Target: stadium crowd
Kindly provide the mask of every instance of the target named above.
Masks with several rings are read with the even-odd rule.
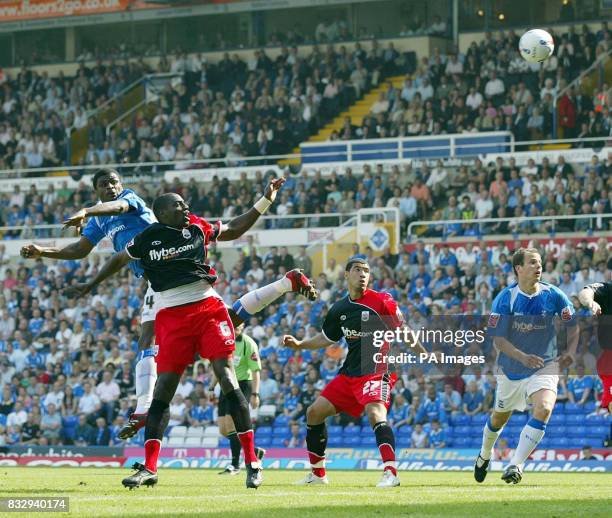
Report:
[[[333,171],[327,178],[318,170],[304,169],[296,174],[285,170],[286,182],[272,213],[284,217],[265,223],[270,228],[294,228],[312,226],[335,226],[343,222],[342,215],[367,207],[397,207],[400,212],[403,236],[407,224],[416,220],[463,220],[492,217],[517,217],[513,221],[497,223],[456,223],[433,225],[427,229],[427,237],[475,236],[521,232],[579,231],[592,232],[609,230],[612,195],[610,184],[611,157],[601,161],[595,154],[587,165],[570,164],[561,154],[554,164],[545,156],[538,165],[532,158],[523,166],[518,166],[514,158],[506,160],[499,158],[492,164],[484,164],[478,159],[472,166],[448,167],[439,160],[435,165],[406,163],[401,165],[365,164],[356,172],[349,167]],[[75,209],[95,203],[94,192],[82,181],[76,190],[51,187],[40,193],[34,184],[25,192],[15,185],[13,192],[0,194],[0,225],[15,226],[26,225],[26,229],[5,231],[3,239],[58,236],[59,229],[30,228],[34,225],[62,223]],[[199,184],[194,180],[182,184],[178,179],[151,185],[142,181],[133,188],[150,204],[157,195],[166,192],[178,192],[188,201],[194,212],[204,216],[229,218],[242,212],[252,206],[270,174],[263,169],[251,181],[244,173],[240,180],[233,183],[215,176],[209,184]],[[577,216],[597,213],[598,217],[570,219],[553,222],[546,217],[553,215]],[[543,217],[535,220],[522,220],[522,216]]]
[[[433,54],[422,58],[415,74],[408,74],[401,88],[395,88],[390,83],[387,91],[382,92],[360,128],[352,127],[347,123],[342,130],[332,135],[332,139],[403,137],[452,133],[491,131],[511,131],[517,141],[523,141],[552,138],[554,98],[563,92],[558,101],[559,117],[559,138],[591,138],[611,136],[610,99],[611,94],[610,85],[604,84],[601,90],[595,90],[592,95],[573,87],[566,91],[565,87],[611,48],[611,35],[607,22],[602,22],[601,29],[594,34],[585,24],[578,32],[573,25],[562,35],[549,28],[557,47],[555,54],[541,65],[527,63],[518,52],[519,36],[512,30],[499,32],[495,38],[489,31],[479,43],[473,42],[465,53],[444,54],[435,49]]]
[[[0,443],[53,443],[100,444],[119,443],[116,434],[131,412],[134,384],[133,371],[140,309],[144,292],[142,282],[126,270],[85,299],[66,299],[61,288],[90,278],[101,266],[100,255],[80,261],[10,263],[0,244],[1,291],[0,300]],[[495,295],[512,280],[510,260],[513,247],[500,243],[491,250],[477,251],[471,244],[454,252],[447,244],[436,244],[428,249],[419,241],[413,251],[374,257],[371,249],[353,251],[369,255],[374,288],[393,294],[412,328],[419,329],[424,319],[441,315],[487,315]],[[295,334],[298,338],[318,332],[331,303],[344,295],[343,266],[332,259],[315,281],[321,297],[315,304],[288,295],[252,319],[246,331],[259,343],[263,366],[260,394],[263,404],[272,404],[288,424],[303,417],[306,407],[337,371],[344,352],[342,345],[324,350],[298,353],[280,346],[282,334]],[[462,371],[424,373],[416,369],[405,369],[398,383],[390,417],[396,426],[411,425],[415,444],[442,444],[431,439],[431,430],[444,429],[453,415],[479,415],[491,407],[495,380],[488,368],[475,366]],[[359,203],[348,192],[360,193],[367,205],[386,204],[406,191],[416,210],[446,212],[437,180],[428,188],[428,179],[441,171],[376,171],[377,166],[354,177],[349,172],[323,180],[317,173],[303,174],[303,196],[316,200],[322,218],[330,218],[331,206],[345,212],[348,203]],[[219,251],[213,249],[209,259],[220,275],[216,287],[226,302],[235,301],[242,293],[272,281],[296,266],[311,274],[312,264],[305,247],[292,253],[284,246],[263,251],[247,241],[241,258],[230,270]],[[557,255],[542,249],[544,280],[558,285],[580,309],[576,293],[586,283],[603,280],[612,266],[606,239],[601,238],[593,249],[583,238],[568,239]],[[561,161],[553,168],[565,195],[554,202],[565,208],[568,195],[572,205],[584,203],[583,196],[594,192],[593,199],[609,213],[609,162],[592,162],[584,168]],[[214,419],[213,401],[207,391],[211,379],[205,365],[199,362],[183,377],[171,409],[172,424],[206,425]],[[261,189],[261,184],[231,185],[221,181],[201,195],[197,185],[165,185],[161,190],[176,190],[188,197],[195,211],[210,216],[227,216],[252,202],[245,194]],[[456,192],[465,210],[485,199],[498,201],[512,175],[510,165],[500,161],[488,168],[476,162],[473,171],[464,171],[470,180]],[[591,346],[592,329],[586,326],[573,377],[561,384],[561,393],[572,405],[593,406],[601,388],[594,376],[596,358]],[[80,206],[94,203],[91,190],[84,185],[81,190],[61,192],[4,195],[11,212],[22,207],[61,217]],[[300,182],[290,177],[274,210],[281,215],[291,207]],[[547,165],[530,163],[516,174],[533,185],[546,179]],[[412,173],[417,178],[411,188],[401,184]],[[149,200],[155,193],[141,191],[143,184],[135,188]],[[429,192],[428,199],[415,199],[418,192]],[[486,215],[471,208],[470,217]],[[492,362],[492,348],[482,348]],[[240,205],[229,204],[228,200],[240,200]],[[343,415],[341,425],[351,422]]]
[[[169,59],[162,57],[154,71],[143,59],[98,61],[93,67],[81,63],[74,77],[53,77],[23,67],[16,77],[6,79],[0,94],[0,169],[44,167],[65,163],[69,136],[76,130],[88,128],[88,149],[81,163],[90,165],[126,162],[136,162],[225,159],[228,165],[239,165],[244,156],[263,156],[285,153],[390,73],[406,70],[405,62],[391,44],[384,48],[374,39],[371,43],[355,43],[354,49],[315,46],[308,56],[299,55],[297,47],[283,47],[279,56],[272,60],[263,49],[255,50],[252,59],[246,62],[228,52],[215,64],[201,55],[178,54]],[[91,113],[136,80],[151,72],[179,74],[183,79],[180,85],[167,84],[156,106],[114,126],[108,135],[101,121]]]
[[[389,83],[359,127],[348,120],[331,139],[378,138],[478,131],[511,130],[518,141],[551,137],[553,129],[553,98],[578,74],[610,48],[610,32],[605,21],[598,32],[591,32],[585,24],[578,33],[574,25],[564,34],[553,34],[559,50],[541,68],[528,65],[517,52],[518,36],[512,31],[500,32],[496,38],[489,32],[480,43],[473,43],[466,53],[443,54],[437,48],[430,57],[424,57],[414,74],[409,59],[390,43],[355,43],[353,47],[323,43],[328,38],[321,36],[309,56],[300,55],[295,42],[282,47],[280,56],[272,60],[263,49],[255,50],[248,63],[227,52],[216,64],[199,54],[178,53],[161,59],[155,71],[142,59],[98,60],[93,67],[81,63],[74,77],[52,77],[24,67],[14,78],[5,78],[0,91],[0,169],[46,167],[66,163],[69,136],[73,131],[88,127],[88,146],[82,164],[195,160],[205,165],[207,160],[224,159],[227,165],[242,165],[245,157],[284,154],[390,74],[408,73],[401,89]],[[165,89],[156,108],[119,123],[107,134],[101,122],[88,114],[135,80],[154,71],[183,74],[183,84]],[[564,138],[610,137],[609,84],[590,95],[572,88],[559,98],[559,128]]]

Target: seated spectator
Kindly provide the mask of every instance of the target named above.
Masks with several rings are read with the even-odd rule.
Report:
[[[433,420],[431,423],[431,429],[428,435],[429,447],[434,448],[446,448],[446,435],[445,431],[441,428],[439,420]]]
[[[584,364],[578,363],[576,366],[576,376],[570,376],[567,384],[568,392],[568,399],[570,402],[581,406],[588,402],[593,400],[594,381],[592,377],[585,375],[585,371]]]
[[[40,425],[41,434],[48,442],[48,444],[58,444],[59,442],[62,423],[62,419],[54,404],[50,403],[47,408],[47,413],[42,418]]]
[[[75,430],[74,443],[77,446],[89,446],[94,440],[94,428],[89,424],[88,420],[88,416],[85,414],[80,414],[79,417],[78,424]]]
[[[109,446],[110,442],[111,434],[110,430],[106,423],[105,417],[98,417],[96,420],[96,427],[92,434],[92,441],[89,445],[96,446]]]
[[[478,388],[478,386],[476,382],[472,380],[467,385],[466,392],[463,397],[463,413],[467,415],[474,415],[480,413],[483,409],[483,404],[484,398],[482,392]]]
[[[302,448],[306,447],[306,442],[305,435],[301,426],[296,422],[292,422],[290,425],[290,437],[284,440],[284,446],[287,448]]]
[[[423,429],[423,425],[417,422],[414,426],[413,431],[411,435],[411,448],[427,448],[429,444],[428,435]]]

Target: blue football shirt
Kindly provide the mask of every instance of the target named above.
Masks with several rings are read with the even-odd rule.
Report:
[[[549,283],[539,282],[537,292],[531,296],[521,291],[517,282],[501,290],[493,302],[488,324],[488,333],[493,336],[504,337],[518,349],[525,353],[540,356],[547,364],[558,356],[555,316],[560,317],[560,321],[566,325],[576,325],[574,306],[564,292]],[[532,375],[535,371],[499,352],[498,365],[506,376],[511,380],[523,379]]]
[[[87,238],[95,247],[105,236],[112,241],[114,250],[118,252],[122,251],[131,240],[151,224],[157,221],[152,211],[140,197],[133,191],[125,188],[116,199],[126,201],[130,208],[129,212],[113,216],[101,216],[90,218],[81,235]],[[139,261],[130,261],[129,266],[137,277],[142,277],[144,272]]]

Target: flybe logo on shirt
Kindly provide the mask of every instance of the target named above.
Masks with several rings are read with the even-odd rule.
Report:
[[[371,335],[373,334],[372,332],[368,332],[358,331],[342,326],[341,329],[346,339],[355,339]]]
[[[167,260],[173,258],[177,256],[181,253],[195,248],[195,244],[189,244],[177,248],[173,247],[169,248],[170,249],[162,248],[159,250],[150,250],[149,253],[150,258],[152,261]]]
[[[114,237],[116,233],[126,230],[126,229],[125,225],[120,225],[118,226],[113,228],[109,231],[107,235],[110,240],[112,240]]]

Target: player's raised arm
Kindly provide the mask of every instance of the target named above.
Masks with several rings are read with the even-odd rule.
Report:
[[[595,315],[601,315],[601,308],[599,304],[595,300],[595,291],[591,285],[586,286],[579,292],[578,297],[581,303],[587,308]]]
[[[326,347],[337,342],[326,337],[322,332],[309,339],[304,340],[300,340],[290,335],[283,335],[283,342],[284,346],[289,348],[298,350],[303,349],[318,349]]]
[[[74,285],[65,290],[65,294],[73,294],[79,296],[83,296],[91,291],[96,286],[119,271],[133,259],[125,250],[113,255],[103,266],[95,277],[87,283]]]
[[[35,244],[29,244],[22,247],[20,253],[22,257],[34,259],[41,257],[64,260],[72,260],[81,259],[87,256],[95,246],[90,240],[82,236],[79,240],[62,248],[52,247],[42,247]]]
[[[262,215],[266,212],[274,201],[280,189],[285,182],[285,178],[279,178],[271,181],[265,191],[264,196],[255,203],[254,207],[245,213],[238,216],[229,221],[226,225],[223,225],[221,234],[217,240],[224,241],[230,241],[238,238],[251,228],[259,218]]]
[[[82,208],[63,222],[64,228],[71,227],[76,227],[78,233],[85,224],[87,218],[98,216],[109,216],[122,214],[128,212],[131,208],[128,202],[122,199],[118,199],[116,200],[100,203],[90,207]]]

